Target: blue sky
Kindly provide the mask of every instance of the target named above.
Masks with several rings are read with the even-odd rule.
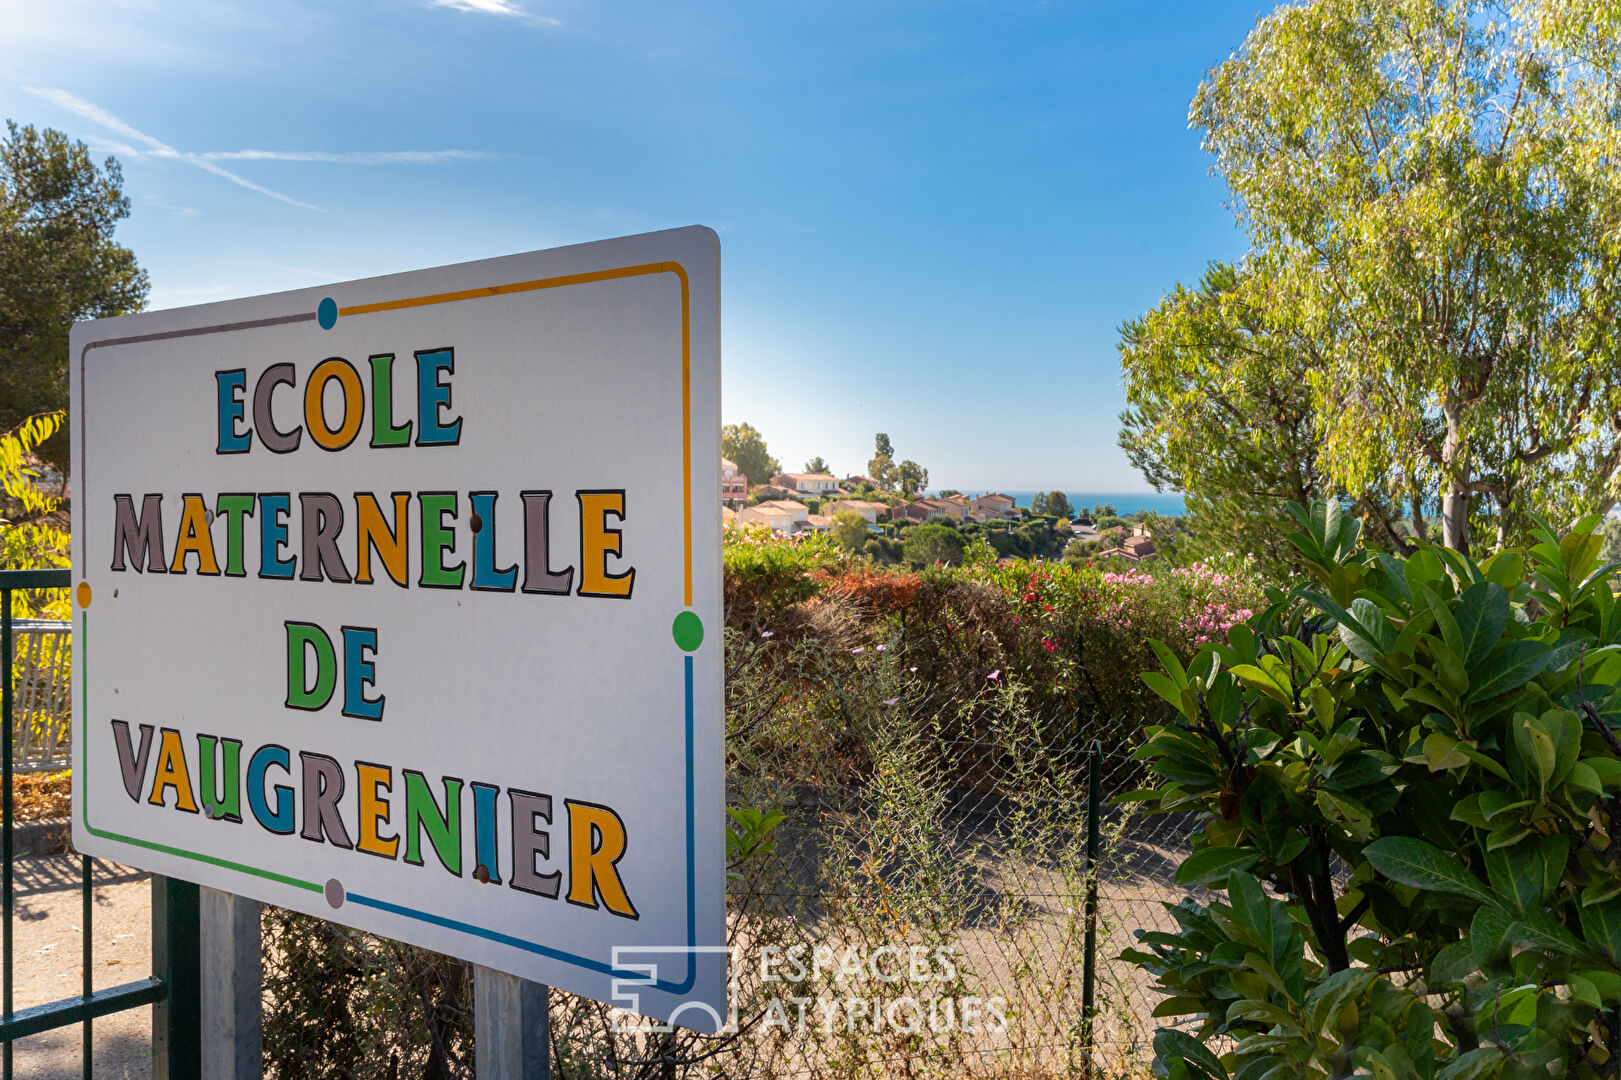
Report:
[[[227,4],[204,0],[0,0],[0,115],[63,130],[121,159],[134,212],[119,233],[152,276],[152,307],[178,306],[695,223],[722,235],[724,420],[753,422],[787,468],[820,453],[842,474],[864,469],[876,430],[929,470],[933,487],[1132,491],[1146,488],[1115,445],[1122,399],[1115,329],[1213,259],[1237,257],[1245,245],[1185,113],[1202,73],[1225,58],[1269,5],[1255,2],[963,2],[687,4],[561,0],[356,0]]]

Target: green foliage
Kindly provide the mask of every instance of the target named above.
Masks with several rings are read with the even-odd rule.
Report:
[[[1621,845],[1613,836],[1621,807],[1621,611],[1612,592],[1616,566],[1599,566],[1595,517],[1561,536],[1538,520],[1529,551],[1506,550],[1480,563],[1450,549],[1425,546],[1405,561],[1360,546],[1360,524],[1330,502],[1294,508],[1302,528],[1290,537],[1312,578],[1186,662],[1156,643],[1162,664],[1143,680],[1176,711],[1173,722],[1150,728],[1140,752],[1159,785],[1131,796],[1153,810],[1203,813],[1207,823],[1194,852],[1176,871],[1179,883],[1226,890],[1226,902],[1178,904],[1179,934],[1141,934],[1145,949],[1129,953],[1172,995],[1155,1014],[1196,1017],[1202,1039],[1221,1034],[1235,1040],[1218,1065],[1189,1057],[1175,1036],[1156,1041],[1160,1076],[1448,1078],[1615,1075],[1616,1002],[1621,1001]]]
[[[66,527],[66,513],[59,498],[41,489],[35,457],[65,422],[65,413],[60,412],[29,418],[12,430],[0,434],[0,566],[10,569],[69,566],[70,540]],[[62,590],[30,590],[14,593],[13,616],[28,617],[67,618],[70,609],[68,594]]]
[[[272,1080],[347,1080],[358,1076],[417,1077],[439,1080],[472,1075],[474,1060],[474,1016],[471,971],[465,962],[402,943],[351,930],[326,921],[267,905],[262,916],[265,951],[264,1075]]]
[[[722,429],[722,456],[733,462],[748,478],[751,485],[767,484],[773,476],[781,472],[780,462],[769,455],[764,439],[760,432],[747,423],[725,425]]]
[[[738,881],[745,880],[739,870],[748,860],[768,855],[774,850],[776,841],[772,831],[784,820],[784,812],[777,810],[763,811],[751,808],[728,808],[727,813],[731,820],[726,829],[727,875],[729,880]]]
[[[1271,325],[1272,284],[1249,269],[1219,263],[1208,270],[1196,291],[1179,285],[1157,308],[1122,326],[1120,348],[1129,409],[1121,415],[1120,444],[1132,462],[1156,488],[1183,491],[1191,526],[1209,552],[1239,551],[1254,554],[1266,572],[1282,575],[1294,559],[1285,538],[1291,523],[1285,504],[1316,499],[1326,483],[1317,461],[1316,417],[1306,376],[1316,357],[1309,338]],[[1113,507],[1099,507],[1098,516],[1114,517]]]
[[[733,527],[723,530],[723,569],[729,624],[746,625],[752,620],[780,615],[786,609],[815,595],[820,589],[819,573],[837,564],[841,556],[839,546],[830,534],[804,533],[785,539],[772,538],[768,529]]]
[[[954,566],[961,563],[966,542],[958,530],[947,525],[932,524],[922,526],[912,531],[905,543],[905,556],[911,562],[922,567],[941,563]]]
[[[147,279],[131,252],[112,241],[116,224],[130,213],[118,163],[109,157],[98,169],[84,144],[51,129],[38,130],[7,121],[7,136],[0,144],[0,429],[15,427],[32,415],[65,410],[68,403],[68,333],[74,321],[138,311],[147,295]],[[42,454],[61,466],[66,464],[68,449],[65,437],[39,447]]]
[[[1195,446],[1209,440],[1217,474],[1251,472],[1266,500],[1303,497],[1281,491],[1284,481],[1314,481],[1313,499],[1345,491],[1367,512],[1439,504],[1443,539],[1463,551],[1499,548],[1524,536],[1534,512],[1607,510],[1618,495],[1621,431],[1609,421],[1621,408],[1621,306],[1615,288],[1621,173],[1614,165],[1621,125],[1614,92],[1621,66],[1621,21],[1599,0],[1532,0],[1515,6],[1480,0],[1317,0],[1279,5],[1201,85],[1189,111],[1252,245],[1233,286],[1174,296],[1125,336],[1129,380],[1136,359],[1155,369],[1133,393],[1125,441],[1141,450],[1150,479],[1184,478],[1197,486]],[[1235,486],[1220,474],[1189,510],[1217,512]],[[1217,425],[1207,438],[1191,428],[1202,418]],[[1315,463],[1299,454],[1308,429]]]
[[[1032,514],[1068,519],[1076,514],[1065,493],[1059,490],[1048,492],[1039,492],[1033,497],[1030,509]]]
[[[848,551],[859,551],[867,544],[870,535],[865,517],[859,512],[851,510],[840,510],[833,515],[831,523],[831,534],[841,547]]]
[[[867,464],[867,475],[882,488],[887,489],[893,487],[893,475],[895,468],[893,447],[889,435],[879,432],[875,437],[875,455]]]
[[[806,462],[804,466],[804,471],[809,474],[826,473],[830,473],[830,468],[827,462],[822,457],[818,455]]]
[[[928,485],[928,471],[909,459],[902,462],[894,468],[892,476],[893,483],[910,499]]]

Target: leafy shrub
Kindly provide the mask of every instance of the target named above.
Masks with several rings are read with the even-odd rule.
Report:
[[[1177,881],[1226,891],[1225,899],[1177,904],[1178,934],[1140,934],[1146,949],[1129,952],[1172,995],[1155,1014],[1193,1016],[1197,1035],[1163,1030],[1155,1040],[1157,1076],[1249,1079],[1360,1076],[1428,1079],[1616,1076],[1617,1002],[1621,1000],[1621,847],[1615,838],[1621,794],[1621,611],[1612,593],[1616,565],[1597,567],[1596,519],[1583,520],[1561,538],[1543,523],[1529,552],[1505,551],[1478,563],[1454,551],[1424,546],[1408,561],[1358,549],[1358,525],[1331,503],[1296,512],[1305,529],[1291,537],[1314,579],[1197,653],[1186,667],[1161,645],[1162,670],[1143,677],[1177,712],[1175,721],[1151,728],[1140,751],[1160,785],[1135,795],[1155,811],[1201,812],[1207,822]],[[1229,1039],[1221,1056],[1207,1046],[1217,1035]]]
[[[0,566],[13,569],[68,566],[70,545],[67,529],[67,515],[61,499],[49,493],[41,483],[41,472],[36,453],[66,424],[65,414],[60,411],[28,418],[11,431],[0,432]],[[69,593],[65,590],[19,590],[13,593],[13,616],[67,619],[70,613]]]
[[[960,565],[965,544],[963,537],[956,529],[948,525],[930,524],[914,529],[906,540],[905,549],[906,559],[915,564],[925,566],[941,563],[949,565]]]
[[[780,614],[789,607],[815,595],[819,588],[816,573],[838,563],[841,554],[830,534],[803,533],[793,537],[773,536],[769,529],[732,526],[723,531],[723,570],[728,625],[743,626]]]

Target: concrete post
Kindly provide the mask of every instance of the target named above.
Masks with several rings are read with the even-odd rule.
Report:
[[[548,987],[474,964],[476,1080],[550,1080]]]
[[[200,888],[202,1075],[213,1080],[260,1080],[262,1073],[262,997],[263,987],[260,903],[241,896],[204,887]]]

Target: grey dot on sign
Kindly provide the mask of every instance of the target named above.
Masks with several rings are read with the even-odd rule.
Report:
[[[327,880],[323,890],[325,898],[330,906],[335,909],[340,908],[345,901],[345,889],[336,878]]]

